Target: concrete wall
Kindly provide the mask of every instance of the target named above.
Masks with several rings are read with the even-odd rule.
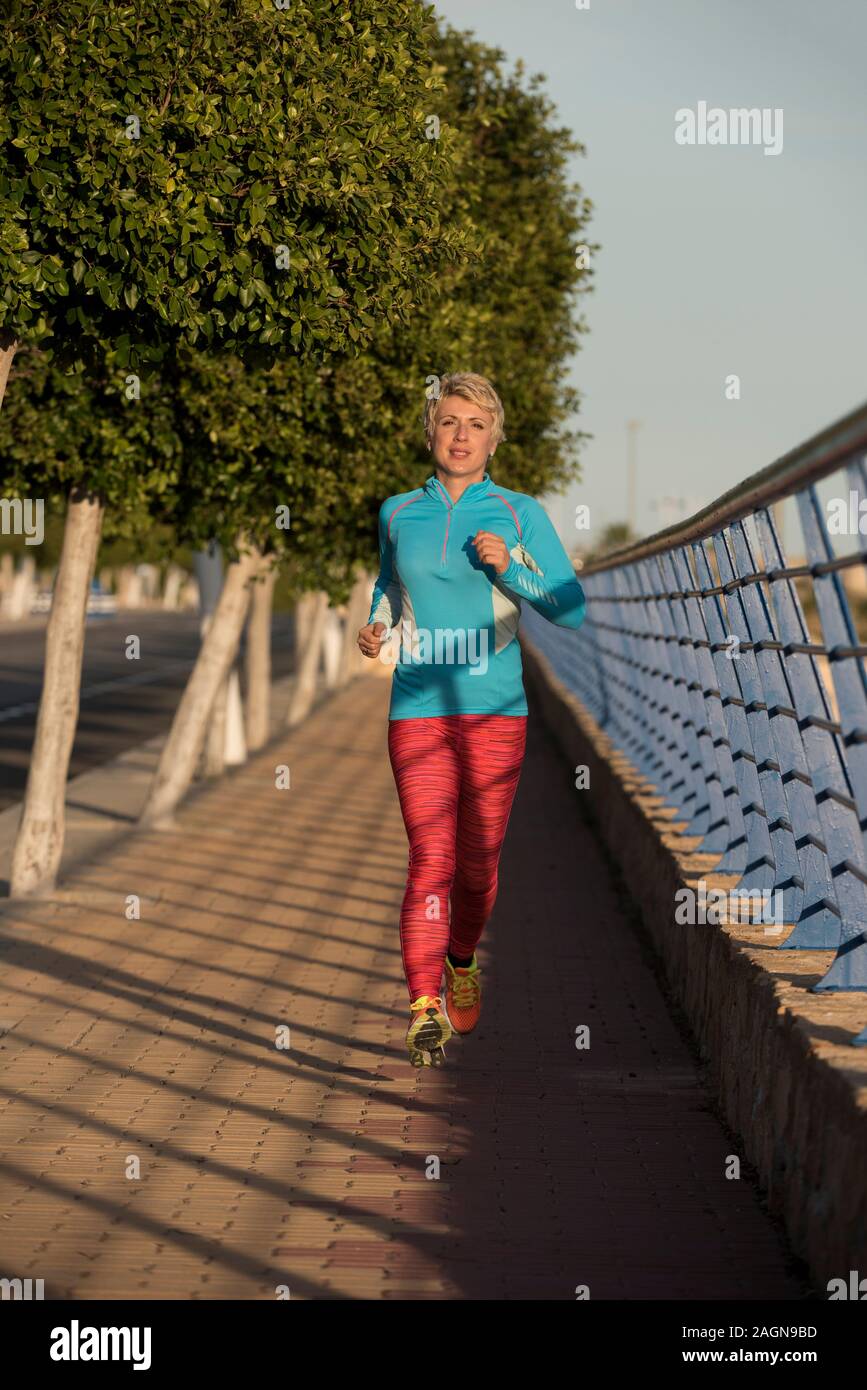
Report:
[[[733,886],[736,881],[713,875],[714,856],[700,855],[654,789],[616,749],[535,648],[522,636],[526,685],[538,693],[547,722],[574,766],[587,764],[591,785],[579,794],[620,870],[662,961],[671,987],[687,1016],[716,1089],[721,1110],[757,1170],[771,1209],[783,1218],[795,1251],[807,1261],[817,1286],[824,1291],[830,1278],[847,1278],[851,1269],[867,1279],[867,1048],[854,1048],[849,1040],[867,1024],[867,992],[813,994],[809,987],[825,973],[834,951],[779,951],[789,929],[771,938],[762,925],[677,925],[675,892],[704,878],[710,886]]]

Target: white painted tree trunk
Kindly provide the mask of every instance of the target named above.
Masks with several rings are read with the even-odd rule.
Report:
[[[11,366],[19,343],[5,330],[0,334],[0,407],[4,398]]]
[[[179,607],[179,598],[182,586],[186,578],[185,570],[173,564],[168,567],[165,579],[162,601],[163,609],[169,611],[177,611]]]
[[[247,757],[242,698],[237,670],[233,668],[221,685],[214,702],[208,726],[203,759],[203,775],[207,777],[220,777],[228,766],[243,765]]]
[[[342,687],[361,670],[359,662],[367,662],[358,650],[357,635],[360,628],[364,623],[370,606],[371,588],[368,575],[363,572],[357,579],[351,592],[342,637],[341,663],[338,684]]]
[[[324,680],[327,689],[335,689],[339,683],[344,634],[345,618],[346,606],[341,606],[338,610],[329,606],[326,612],[322,638],[322,648]]]
[[[246,702],[246,737],[249,750],[254,751],[262,747],[267,741],[269,730],[271,679],[271,637],[273,594],[278,571],[271,558],[264,558],[258,582],[253,587],[246,639],[245,660]]]
[[[312,591],[306,591],[297,600],[294,613],[295,625],[294,637],[296,656],[296,663],[301,660],[299,654],[306,645],[312,616],[316,606],[316,593]]]
[[[0,599],[10,592],[14,581],[14,559],[12,553],[6,552],[0,556]],[[2,603],[0,603],[0,608],[2,608]]]
[[[16,621],[29,617],[36,592],[34,573],[31,561],[31,566],[22,565],[14,577],[12,585],[4,611],[4,616]]]
[[[239,674],[237,669],[233,668],[230,672],[226,688],[226,702],[224,756],[225,766],[235,766],[243,764],[247,758],[247,749],[244,725],[244,715]]]
[[[142,581],[134,566],[126,565],[121,568],[119,580],[118,607],[122,609],[139,609],[142,605]]]
[[[225,765],[226,719],[228,688],[228,675],[220,684],[213,702],[208,723],[205,742],[203,771],[205,776],[210,778],[222,776]]]
[[[324,632],[328,608],[328,595],[321,591],[312,596],[310,617],[305,622],[306,635],[302,646],[296,648],[295,656],[297,676],[290,699],[286,725],[292,727],[303,721],[311,709],[314,700]]]
[[[12,897],[40,896],[52,892],[60,865],[65,833],[65,792],[69,763],[78,719],[87,599],[94,570],[103,520],[103,501],[76,491],[70,494],[62,550],[47,627],[43,685],[23,809],[12,858],[10,893]]]
[[[178,707],[140,822],[143,827],[159,829],[175,829],[174,810],[189,788],[204,740],[214,702],[234,660],[250,600],[250,582],[259,567],[259,551],[248,551],[228,567],[219,601]]]
[[[200,750],[193,776],[193,780],[198,780],[209,775],[208,769],[213,759],[213,741],[211,737],[211,733],[215,716],[219,717],[219,691],[211,710],[207,731]],[[213,614],[200,612],[199,635],[201,645],[209,628]]]
[[[200,596],[198,583],[193,576],[188,576],[182,586],[179,597],[179,605],[182,611],[194,611],[200,607]]]
[[[157,599],[159,594],[159,571],[156,565],[148,563],[141,563],[135,567],[140,582],[142,599],[148,604]]]

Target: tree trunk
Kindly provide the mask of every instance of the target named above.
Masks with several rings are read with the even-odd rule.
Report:
[[[363,573],[357,578],[350,595],[344,628],[340,672],[337,685],[343,686],[355,675],[359,673],[359,661],[366,660],[358,650],[357,641],[358,630],[364,624],[370,605],[370,592],[371,588],[367,574]]]
[[[120,568],[117,597],[119,609],[139,609],[142,605],[142,581],[134,565],[126,564]]]
[[[310,629],[311,618],[316,605],[316,594],[312,591],[307,591],[300,596],[296,602],[294,616],[294,640],[296,665],[300,660],[300,653],[306,645]]]
[[[347,605],[340,605],[335,608],[330,606],[327,608],[321,643],[325,689],[332,690],[338,688],[340,682],[346,615],[348,611]]]
[[[0,330],[0,406],[2,406],[11,366],[19,343],[8,330]]]
[[[258,582],[253,586],[245,654],[246,696],[246,733],[248,750],[255,751],[267,742],[269,731],[271,676],[271,636],[273,593],[278,571],[271,558],[264,558]]]
[[[239,674],[236,664],[230,671],[226,686],[227,694],[225,724],[224,759],[224,766],[238,766],[246,762],[248,753],[244,725],[244,713]]]
[[[178,804],[189,788],[204,741],[214,702],[235,657],[250,599],[250,582],[260,563],[260,553],[254,550],[242,555],[228,567],[220,598],[174,718],[147,801],[139,822],[144,828],[171,829],[176,827],[173,814]]]
[[[41,896],[53,891],[62,856],[65,830],[65,791],[70,758],[78,719],[87,600],[98,550],[104,510],[102,500],[79,489],[71,491],[65,523],[63,544],[47,627],[43,685],[23,809],[12,858],[10,897]]]
[[[311,610],[309,621],[305,621],[306,636],[303,646],[296,648],[295,657],[297,677],[290,700],[286,724],[291,728],[304,720],[311,709],[315,695],[319,662],[328,609],[328,595],[321,591],[312,595]]]
[[[238,673],[233,665],[219,689],[212,708],[201,763],[203,776],[210,778],[221,776],[227,767],[243,765],[247,758],[247,749],[244,727],[244,717]]]
[[[183,584],[187,576],[184,570],[179,566],[172,564],[167,569],[164,583],[162,601],[162,609],[174,612],[178,611],[180,606],[179,598]]]
[[[212,706],[206,734],[204,765],[203,771],[205,777],[212,778],[221,776],[224,770],[225,759],[226,720],[229,678],[228,674],[220,684]]]
[[[11,591],[14,583],[15,571],[13,554],[6,552],[0,555],[0,611],[2,611],[6,597]]]

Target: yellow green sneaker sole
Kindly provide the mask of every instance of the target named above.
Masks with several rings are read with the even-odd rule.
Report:
[[[412,1066],[441,1066],[444,1061],[444,1046],[453,1032],[439,997],[422,996],[424,1003],[417,1002],[412,1008],[413,1017],[406,1034],[406,1042]]]

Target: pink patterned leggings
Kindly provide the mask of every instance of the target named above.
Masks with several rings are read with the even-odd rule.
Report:
[[[400,936],[403,965],[411,1002],[423,994],[440,995],[446,952],[464,960],[472,956],[497,897],[499,857],[521,771],[526,743],[527,715],[462,714],[389,720],[388,748],[409,843],[408,877],[400,916]]]

